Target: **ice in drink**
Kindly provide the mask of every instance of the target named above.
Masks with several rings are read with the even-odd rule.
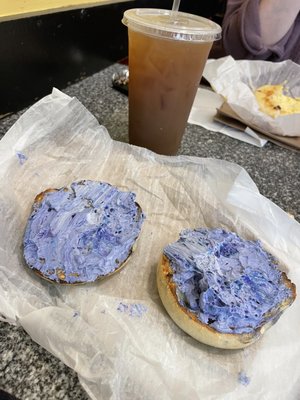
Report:
[[[172,21],[169,10],[142,9],[130,10],[124,13],[134,13],[146,23],[141,27],[137,24],[131,22],[128,16],[129,57],[129,143],[148,148],[160,154],[173,155],[178,151],[192,105],[213,40],[215,36],[203,34],[203,24],[211,30],[216,36],[216,24],[202,18],[183,13],[177,13],[176,19]],[[195,19],[202,29],[195,32]],[[185,24],[184,32],[179,29],[181,24]],[[181,15],[182,20],[177,16]],[[219,34],[221,29],[217,29]]]

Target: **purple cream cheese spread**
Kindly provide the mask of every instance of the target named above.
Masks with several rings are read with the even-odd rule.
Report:
[[[29,218],[24,237],[24,256],[27,263],[30,267],[39,271],[46,277],[57,282],[61,281],[61,270],[63,273],[64,281],[68,283],[81,282],[91,282],[116,270],[127,258],[130,254],[132,247],[140,232],[144,217],[135,201],[135,194],[131,192],[124,192],[109,184],[105,183],[85,180],[87,181],[73,182],[70,189],[63,188],[57,191],[46,193],[41,203],[35,204],[33,211]]]
[[[200,229],[186,230],[181,233],[178,241],[169,245],[164,249],[164,253],[169,260],[173,273],[173,280],[176,285],[178,302],[197,316],[200,321],[223,333],[249,333],[263,324],[267,321],[278,318],[278,313],[269,315],[269,311],[275,309],[282,301],[290,296],[290,290],[282,283],[282,276],[273,257],[263,249],[259,241],[248,241],[240,238],[237,234],[220,229]]]

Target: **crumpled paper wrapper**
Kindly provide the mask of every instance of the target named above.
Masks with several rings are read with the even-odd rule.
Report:
[[[189,123],[199,125],[210,131],[219,132],[233,138],[262,148],[267,142],[267,140],[259,135],[249,127],[246,127],[244,131],[226,125],[215,120],[216,116],[216,110],[220,109],[224,101],[221,95],[219,95],[213,91],[200,87],[197,91],[188,120]]]
[[[71,98],[54,89],[52,94],[44,98],[33,106],[17,121],[0,142],[0,276],[0,305],[1,319],[21,325],[34,340],[77,372],[81,383],[92,399],[152,400],[157,399],[251,399],[258,396],[265,399],[296,399],[300,391],[300,374],[298,366],[300,355],[300,306],[298,300],[286,311],[278,322],[254,345],[241,351],[228,351],[211,348],[196,341],[177,328],[165,311],[160,301],[156,286],[156,266],[164,246],[178,238],[178,234],[183,228],[205,226],[231,229],[248,238],[260,238],[265,246],[285,264],[290,279],[300,287],[299,250],[300,225],[279,208],[261,195],[247,173],[237,165],[219,160],[181,156],[171,157],[157,155],[147,150],[112,140],[107,132],[76,98]],[[91,179],[105,181],[134,192],[147,217],[142,229],[137,248],[126,267],[114,276],[94,284],[74,286],[62,286],[44,281],[35,276],[25,265],[22,254],[22,237],[35,195],[48,187],[59,188],[79,179]]]
[[[255,97],[254,92],[257,88],[263,85],[270,84],[274,85],[283,84],[290,92],[295,97],[300,97],[300,83],[299,79],[300,71],[300,65],[289,60],[278,63],[264,61],[246,60],[235,61],[230,55],[216,60],[208,60],[203,75],[217,93],[221,95],[244,122],[259,131],[263,131],[285,136],[300,136],[300,114],[295,114],[273,118],[269,116],[261,111]]]

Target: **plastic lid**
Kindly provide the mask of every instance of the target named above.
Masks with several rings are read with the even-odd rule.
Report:
[[[181,12],[175,12],[171,10],[157,9],[137,8],[135,9],[130,9],[124,12],[122,23],[131,29],[140,31],[146,34],[178,40],[208,42],[214,41],[221,38],[221,27],[212,21],[202,17],[187,13]]]

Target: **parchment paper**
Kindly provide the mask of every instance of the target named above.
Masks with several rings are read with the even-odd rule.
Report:
[[[234,111],[242,118],[245,123],[256,128],[256,129],[284,136],[300,136],[300,114],[295,114],[273,118],[264,113],[260,110],[254,94],[255,89],[263,85],[271,84],[273,85],[282,84],[287,91],[287,95],[296,97],[300,97],[300,83],[299,79],[300,71],[300,66],[290,60],[285,61],[278,63],[264,61],[248,60],[234,60],[230,55],[216,60],[208,60],[204,70],[203,75],[215,91],[223,97]]]
[[[108,133],[84,107],[79,101],[55,90],[52,94],[39,101],[21,117],[0,142],[0,303],[2,319],[22,326],[34,340],[77,372],[81,383],[92,399],[150,400],[157,399],[299,399],[300,387],[300,305],[298,299],[259,342],[244,350],[232,351],[219,350],[200,344],[177,328],[165,311],[158,296],[155,280],[156,266],[164,245],[178,238],[178,234],[183,228],[205,226],[231,229],[248,238],[258,237],[270,251],[286,264],[289,277],[300,287],[299,246],[300,229],[298,224],[279,208],[261,195],[247,173],[237,165],[219,160],[188,157],[168,157],[155,155],[149,151],[112,140]],[[61,187],[79,179],[92,179],[106,181],[125,189],[133,190],[147,217],[135,252],[126,267],[119,273],[104,281],[84,286],[60,286],[41,280],[25,267],[22,255],[22,236],[35,194],[49,187]]]
[[[248,127],[243,131],[237,129],[216,121],[214,119],[216,115],[216,110],[220,108],[224,101],[223,97],[211,90],[200,87],[197,91],[188,120],[189,123],[202,126],[210,131],[219,132],[231,137],[262,148],[267,142],[267,140],[263,138],[251,129]]]

